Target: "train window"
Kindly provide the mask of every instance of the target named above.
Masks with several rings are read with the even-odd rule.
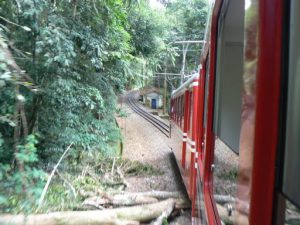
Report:
[[[179,124],[180,116],[180,97],[177,97],[177,121],[176,119],[177,124]]]
[[[181,98],[181,127],[183,130],[184,120],[184,106],[185,102],[184,95],[182,95]]]
[[[239,144],[240,125],[242,86],[243,82],[243,67],[244,33],[244,2],[240,0],[226,0],[223,4],[218,26],[217,53],[215,97],[214,116],[214,133],[233,150],[238,154]]]
[[[300,175],[299,177],[300,165],[299,163],[300,159],[300,112],[300,102],[299,98],[300,94],[300,47],[299,43],[300,37],[300,1],[296,0],[291,0],[290,26],[289,49],[289,63],[288,67],[289,71],[288,85],[287,108],[286,134],[285,151],[284,165],[283,178],[283,191],[286,196],[294,203],[300,207]],[[298,224],[300,222],[298,219]]]
[[[193,120],[193,107],[194,101],[193,92],[190,92],[190,102],[189,117],[188,116],[189,120],[188,125],[189,123],[188,129],[188,133],[191,137],[192,136]]]
[[[181,114],[181,96],[179,96],[178,99],[178,120],[177,121],[179,126],[180,126]]]
[[[177,100],[177,123],[179,126],[180,118],[180,97],[178,97]]]
[[[208,105],[208,100],[209,84],[209,68],[210,66],[209,57],[208,55],[208,60],[206,64],[206,68],[205,83],[205,88],[204,105],[204,109],[203,122],[203,126],[206,127],[207,117],[207,113],[208,113],[207,109]]]
[[[286,210],[285,215],[285,225],[299,225],[300,223],[300,207],[298,207],[291,202],[292,201],[286,200],[285,203]]]
[[[175,98],[175,121],[177,124],[178,112],[178,98]]]
[[[173,102],[173,119],[175,123],[176,113],[176,100],[174,97]]]
[[[245,5],[244,1],[238,0],[224,0],[222,4],[218,22],[218,28],[216,60],[215,88],[214,97],[214,121],[213,128],[214,134],[218,137],[215,139],[214,160],[213,183],[213,191],[217,204],[219,205],[218,210],[228,205],[220,203],[220,196],[229,196],[228,208],[233,208],[237,195],[237,178],[239,163],[239,148],[240,126],[243,80],[244,58],[244,27]]]
[[[175,114],[174,109],[175,111],[174,106],[174,99],[172,99],[171,104],[171,112],[172,118],[174,121],[174,116]]]
[[[180,106],[179,104],[180,110],[180,117],[179,122],[180,128],[182,125],[182,96],[180,96]]]

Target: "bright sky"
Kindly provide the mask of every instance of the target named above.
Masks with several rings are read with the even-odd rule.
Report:
[[[159,8],[157,9],[162,8],[164,7],[164,6],[156,0],[150,0],[150,6],[154,8]]]

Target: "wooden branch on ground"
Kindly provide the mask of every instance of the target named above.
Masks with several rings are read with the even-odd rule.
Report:
[[[61,157],[58,162],[53,169],[50,175],[44,188],[40,198],[38,202],[38,207],[36,211],[39,211],[40,207],[41,208],[44,198],[45,197],[49,186],[52,178],[56,170],[60,164],[64,157],[67,153],[73,144],[72,142],[67,148]]]
[[[5,225],[41,225],[39,224],[48,225],[57,225],[61,224],[76,225],[86,224],[93,225],[134,225],[145,222],[148,222],[155,219],[174,206],[175,202],[173,199],[169,199],[156,203],[139,206],[105,210],[101,211],[97,210],[93,211],[77,211],[57,212],[45,214],[29,215],[28,216],[22,215],[0,215],[0,224]]]
[[[214,195],[214,198],[217,203],[223,205],[227,203],[233,203],[237,200],[235,198],[229,195]]]
[[[123,194],[136,196],[141,195],[147,197],[151,197],[159,199],[175,198],[179,198],[183,196],[182,195],[180,192],[174,192],[158,191],[151,191],[147,192],[131,193],[126,192],[128,193],[124,192]]]
[[[232,212],[231,215],[229,215],[228,210],[224,207],[219,204],[216,204],[217,206],[218,213],[220,217],[221,221],[222,221],[227,225],[233,225],[234,223],[234,213],[236,212]]]
[[[68,179],[66,179],[62,174],[61,175],[57,169],[56,172],[56,173],[64,182],[65,183],[68,185],[72,192],[74,196],[74,198],[77,198],[77,195],[76,190]]]
[[[220,218],[226,225],[233,225],[234,223],[234,219],[236,216],[236,212],[234,208],[232,208],[231,203],[235,203],[236,199],[233,197],[229,195],[214,195],[215,200],[217,203],[217,207]],[[224,205],[231,206],[229,211],[228,207],[227,209]]]
[[[113,181],[114,172],[114,169],[116,160],[115,156],[113,159],[112,169],[111,170],[111,175]]]
[[[133,197],[133,196],[120,195],[116,195],[114,196],[104,196],[100,197],[94,196],[96,197],[91,197],[87,199],[83,202],[83,205],[92,205],[96,206],[105,205],[124,206],[130,206],[143,204],[147,204],[159,202],[158,201],[156,198],[140,196]]]
[[[172,213],[175,206],[175,201],[172,205],[170,204],[169,208],[168,208],[152,223],[150,224],[153,225],[163,225],[164,218],[165,219],[167,219],[171,214]]]
[[[127,187],[129,187],[129,184],[125,178],[120,168],[121,166],[117,168],[117,173],[122,180],[123,182],[126,186]]]
[[[130,193],[114,194],[116,195],[103,194],[99,196],[94,196],[86,199],[83,203],[83,205],[101,206],[105,205],[122,206],[130,206],[142,204],[148,204],[158,202],[158,200],[171,198],[175,199],[176,204],[175,208],[179,209],[190,208],[190,204],[189,200],[183,197],[180,193],[176,192],[151,191],[151,192]]]

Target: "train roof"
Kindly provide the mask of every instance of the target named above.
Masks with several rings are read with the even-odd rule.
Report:
[[[187,80],[187,81],[183,83],[180,87],[173,91],[171,97],[174,98],[178,97],[180,94],[181,96],[184,91],[188,89],[191,84],[196,80],[198,80],[199,76],[199,72],[195,73]]]

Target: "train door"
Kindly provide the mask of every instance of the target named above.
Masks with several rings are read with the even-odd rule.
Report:
[[[151,99],[151,107],[152,109],[156,109],[157,108],[157,104],[156,101],[157,103],[156,99]]]

